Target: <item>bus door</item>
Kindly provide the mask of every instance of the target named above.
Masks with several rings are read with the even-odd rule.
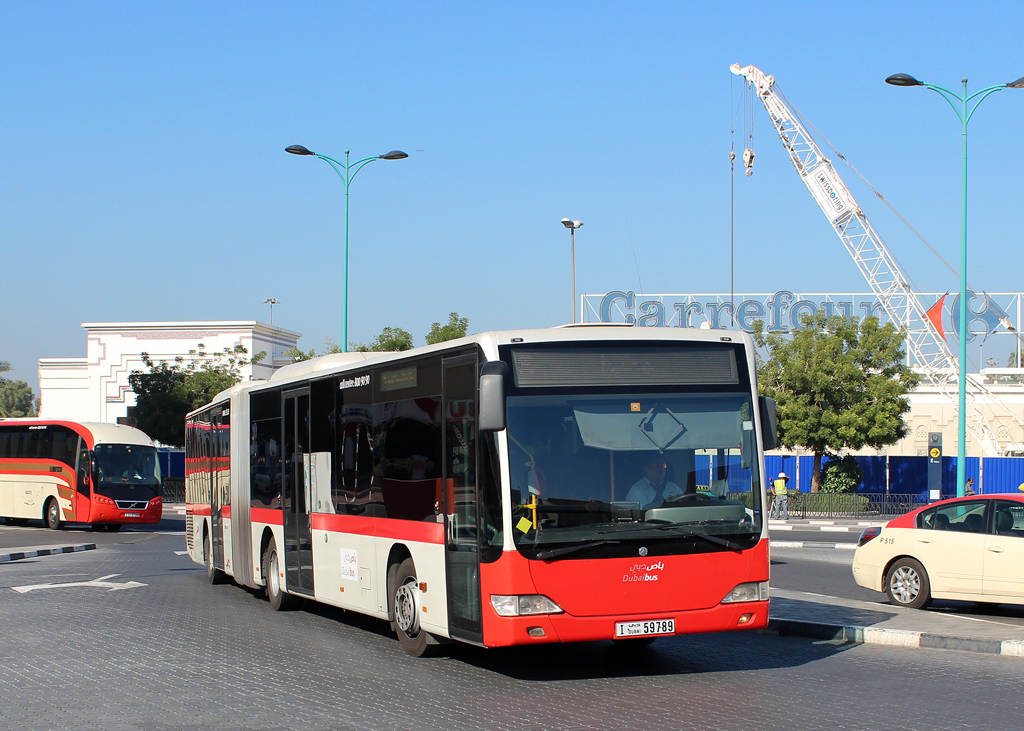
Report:
[[[478,643],[482,642],[482,614],[479,572],[479,543],[476,418],[477,358],[472,355],[445,359],[443,363],[443,412],[445,424],[443,435],[444,493],[447,593],[449,630],[452,637]]]
[[[229,458],[228,454],[221,454],[221,438],[220,431],[223,427],[222,409],[218,407],[212,410],[208,427],[204,432],[204,453],[203,476],[207,483],[211,501],[211,551],[212,565],[218,569],[225,570],[224,531],[224,493],[220,484],[220,471],[223,459]]]
[[[77,443],[76,472],[76,494],[74,498],[74,509],[78,519],[84,522],[91,519],[92,471],[92,464],[87,443],[85,439],[79,436]]]
[[[310,391],[309,387],[283,392],[283,439],[284,451],[283,498],[284,520],[285,560],[287,586],[289,591],[312,597],[314,593],[312,543],[310,508],[311,502],[309,473],[310,467]]]

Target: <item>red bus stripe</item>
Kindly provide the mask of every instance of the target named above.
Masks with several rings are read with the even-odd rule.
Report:
[[[251,521],[266,524],[282,526],[284,522],[283,517],[283,512],[281,509],[259,508],[251,508]]]
[[[314,513],[311,515],[312,529],[388,538],[398,540],[406,540],[427,543],[444,544],[444,528],[442,523],[356,516]]]

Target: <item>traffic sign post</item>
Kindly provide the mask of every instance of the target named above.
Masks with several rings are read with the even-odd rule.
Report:
[[[928,461],[928,484],[929,502],[941,499],[942,479],[942,432],[929,432]]]

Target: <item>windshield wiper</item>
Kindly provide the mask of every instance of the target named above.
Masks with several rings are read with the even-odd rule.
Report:
[[[727,521],[687,521],[658,524],[647,523],[625,529],[597,532],[601,534],[629,532],[641,530],[655,530],[664,531],[671,530],[678,531],[689,537],[701,538],[713,544],[720,545],[737,552],[743,550],[741,545],[733,541],[716,536],[689,530],[684,526],[693,525],[706,525],[712,523],[723,523]]]
[[[540,559],[550,559],[566,555],[601,545],[622,543],[622,540],[610,539],[606,539],[598,541],[559,548],[543,550],[536,553],[536,557]]]

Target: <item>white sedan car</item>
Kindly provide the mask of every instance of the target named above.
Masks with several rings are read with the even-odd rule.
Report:
[[[934,598],[983,602],[1024,604],[1024,495],[999,494],[944,500],[925,506],[893,520],[881,528],[868,528],[861,534],[851,570],[858,585],[886,593],[893,605],[914,608],[925,608]]]

